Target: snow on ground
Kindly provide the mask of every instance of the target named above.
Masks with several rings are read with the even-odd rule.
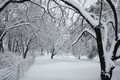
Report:
[[[113,72],[113,75],[112,80],[120,80],[120,66],[116,66],[116,67]]]
[[[100,79],[99,74],[100,76],[100,71],[99,62],[94,60],[83,59],[81,60],[76,60],[75,58],[69,59],[71,58],[66,58],[56,57],[52,60],[51,58],[50,60],[50,56],[47,56],[43,57],[37,57],[35,62],[33,66],[31,67],[29,71],[25,73],[25,75],[19,80],[98,80]],[[116,78],[118,79],[113,79],[116,80],[120,80],[120,77]],[[116,69],[115,73],[117,70],[118,74],[117,72],[118,75],[120,72]]]

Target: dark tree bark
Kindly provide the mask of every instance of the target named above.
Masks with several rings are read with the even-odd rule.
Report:
[[[54,45],[51,50],[51,59],[53,59],[54,53],[54,49],[55,51],[54,47]]]
[[[51,50],[51,58],[52,60],[55,55],[56,55],[54,45],[53,46]]]
[[[51,56],[51,59],[53,59],[53,58],[56,54],[57,53],[53,53]]]
[[[106,72],[106,65],[105,58],[104,54],[105,54],[103,50],[103,46],[102,39],[101,32],[100,28],[95,27],[97,28],[95,28],[96,36],[97,43],[99,56],[101,70],[101,80],[111,80],[112,76],[112,72],[114,68],[115,67],[110,67],[112,68],[108,71],[110,72]],[[111,76],[108,76],[109,74]],[[108,75],[106,75],[107,73]]]
[[[120,41],[119,39],[115,45],[112,58],[113,61],[119,58],[118,56],[118,58],[116,57],[117,51],[120,45]]]
[[[11,41],[12,43],[11,39],[11,35],[9,33],[8,38],[8,50],[11,51],[11,45],[12,47]]]
[[[0,52],[4,52],[3,42],[4,41],[0,40]]]
[[[0,41],[0,52],[4,52],[3,42],[3,38],[1,38]],[[4,31],[4,29],[0,30],[0,37],[1,37]],[[4,27],[4,25],[0,25],[0,27]]]
[[[31,38],[26,45],[26,48],[24,53],[23,54],[23,58],[26,59],[27,53],[30,49],[30,44],[32,40],[32,38]]]
[[[24,53],[23,56],[24,59],[26,59],[27,53],[29,49],[27,48]]]
[[[51,55],[51,59],[53,59],[53,56],[55,55]]]

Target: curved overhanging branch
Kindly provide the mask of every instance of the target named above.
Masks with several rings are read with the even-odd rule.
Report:
[[[28,23],[24,23],[16,25],[13,27],[11,27],[4,31],[5,32],[1,35],[0,40],[2,40],[8,31],[13,29],[16,28],[21,27],[23,25],[31,25]]]
[[[22,3],[30,0],[3,0],[0,4],[0,12],[10,3]]]
[[[118,31],[118,22],[117,13],[114,5],[111,0],[106,0],[110,6],[112,10],[114,15],[115,25],[114,29],[115,31],[115,42],[113,52],[112,58],[111,58],[113,61],[119,59],[120,57],[120,56],[115,55],[117,54],[118,47],[119,49],[120,43],[119,37],[118,34],[119,36]],[[113,24],[112,23],[112,25],[113,25]]]
[[[112,59],[113,61],[119,59],[120,58],[120,54],[119,56],[115,55],[117,54],[117,51],[120,45],[120,40],[119,40],[115,43],[114,47]]]
[[[117,13],[114,5],[111,0],[106,0],[110,6],[113,12],[115,21],[115,39],[117,42],[118,38],[118,24]]]
[[[99,24],[98,20],[93,19],[89,14],[90,13],[87,13],[83,7],[79,6],[79,4],[78,4],[72,0],[61,0],[61,1],[75,9],[80,13],[82,17],[86,20],[88,24],[90,24],[91,27],[94,28],[98,26]]]
[[[108,25],[110,22],[115,32],[115,28],[114,25],[112,21],[110,21],[106,24]]]
[[[59,19],[55,17],[50,13],[49,9],[49,5],[51,0],[48,0],[47,7],[48,14],[54,19],[60,20]]]
[[[85,28],[80,34],[76,41],[72,43],[72,46],[74,46],[80,39],[85,32],[87,32],[92,36],[94,36],[92,37],[96,39],[96,35],[95,32],[94,32],[91,30],[87,28]]]

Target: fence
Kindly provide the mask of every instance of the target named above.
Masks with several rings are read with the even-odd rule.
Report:
[[[35,59],[34,58],[30,58],[30,59],[24,61],[18,64],[17,65],[7,69],[1,70],[0,71],[0,80],[19,80],[19,78],[23,76],[25,72],[26,72],[33,63]]]

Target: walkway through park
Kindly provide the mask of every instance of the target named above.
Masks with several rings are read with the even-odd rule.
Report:
[[[100,71],[99,62],[95,60],[81,60],[71,59],[61,58],[57,57],[52,60],[53,59],[49,59],[51,58],[47,56],[48,57],[37,57],[34,64],[25,74],[20,80],[99,80]]]

